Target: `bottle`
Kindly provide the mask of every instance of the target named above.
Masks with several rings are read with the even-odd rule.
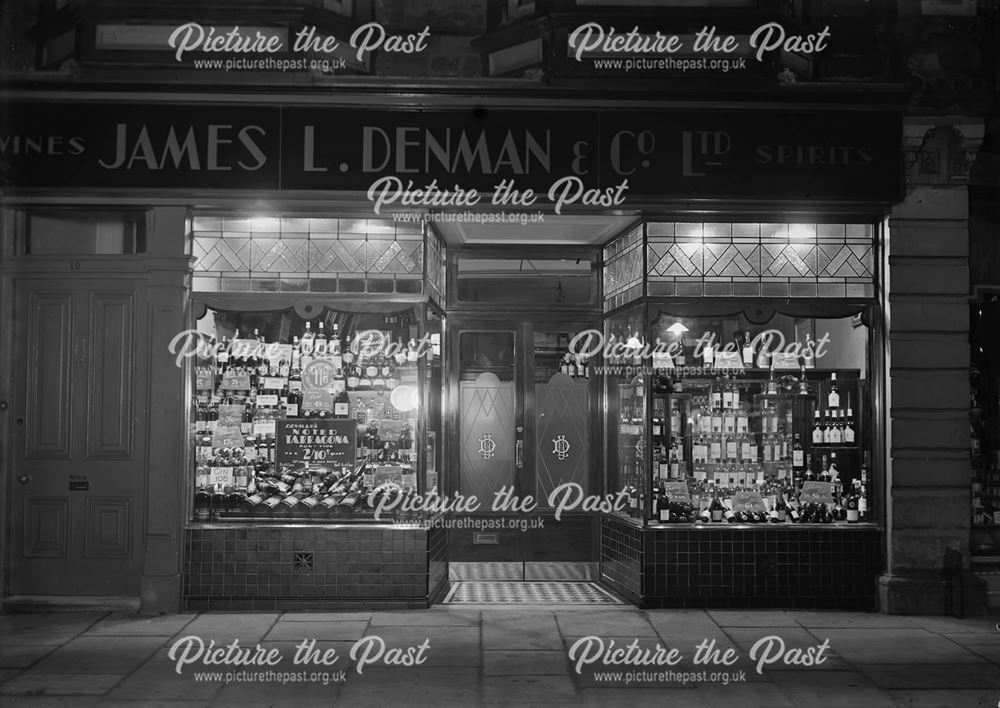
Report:
[[[721,379],[717,378],[713,384],[710,393],[711,396],[710,403],[712,411],[719,411],[722,407],[722,390]]]
[[[800,377],[799,382],[799,394],[805,396],[809,396],[809,386],[806,377],[805,368],[804,364],[801,369]]]
[[[702,353],[703,355],[703,366],[706,368],[714,368],[714,350],[711,341],[710,341],[704,345]]]
[[[858,480],[854,480],[852,487],[845,495],[844,504],[846,511],[846,521],[849,523],[858,523],[859,519],[858,500]]]
[[[822,466],[821,471],[819,477],[819,481],[824,482],[830,482],[830,473],[828,460],[828,456],[824,454],[822,457]]]
[[[734,408],[733,401],[733,385],[732,380],[727,373],[724,379],[722,390],[722,407],[726,410],[730,410]]]
[[[340,339],[339,326],[335,321],[332,328],[332,332],[328,340],[327,349],[330,355],[332,363],[338,372],[342,372],[343,366],[342,348]]]
[[[832,444],[833,429],[831,421],[831,413],[828,409],[824,418],[823,439],[823,444]]]
[[[303,372],[313,360],[313,346],[314,342],[310,322],[306,321],[304,331],[300,343],[300,365]]]
[[[669,497],[667,496],[665,491],[662,491],[659,497],[658,515],[660,523],[668,523],[671,519]]]
[[[818,445],[823,443],[823,429],[821,426],[820,410],[817,408],[814,413],[814,425],[812,433],[812,441],[813,445]]]
[[[777,382],[774,369],[773,363],[771,363],[769,373],[769,379],[767,383],[767,387],[766,392],[769,395],[776,395],[778,392]]]
[[[836,372],[831,373],[830,388],[828,395],[827,407],[833,409],[839,408],[840,404],[840,399],[837,385]]]
[[[855,444],[855,431],[853,425],[853,413],[851,408],[847,408],[843,429],[843,442],[846,444]]]
[[[709,507],[710,517],[712,522],[722,522],[724,517],[724,508],[718,496],[714,494],[712,501]]]
[[[334,404],[333,417],[341,419],[347,419],[350,415],[350,398],[346,390],[347,389],[341,389],[334,400]]]
[[[669,466],[669,475],[670,479],[676,480],[680,479],[680,464],[677,453],[676,447],[672,447]]]
[[[754,351],[751,342],[750,334],[747,331],[744,335],[742,350],[742,358],[744,366],[747,369],[753,368]]]
[[[794,437],[794,442],[792,448],[793,468],[798,469],[804,469],[804,450],[800,440],[800,436],[797,432]]]
[[[313,353],[316,358],[323,358],[327,357],[328,343],[324,327],[324,323],[322,320],[318,323],[318,327],[313,344]]]
[[[836,445],[843,443],[843,432],[844,428],[843,417],[843,411],[833,410],[833,422],[834,426],[831,435],[831,442]]]

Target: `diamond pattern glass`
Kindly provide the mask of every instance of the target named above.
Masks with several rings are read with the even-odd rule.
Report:
[[[825,224],[656,222],[647,224],[647,281],[650,294],[731,297],[871,297],[874,292],[875,265],[874,228],[871,224]],[[606,296],[609,279],[606,273]]]
[[[423,278],[423,226],[380,219],[293,218],[267,217],[225,217],[208,214],[192,217],[191,253],[195,258],[196,283],[208,290],[259,290],[308,291],[395,292],[397,280],[409,281],[399,292],[414,293],[414,282]],[[436,292],[443,293],[444,278],[443,246],[436,244],[435,256],[439,262],[433,270]],[[427,235],[431,242],[438,237]]]

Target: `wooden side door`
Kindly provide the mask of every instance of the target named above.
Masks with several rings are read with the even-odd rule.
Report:
[[[138,596],[142,571],[146,441],[148,342],[143,281],[128,279],[73,278],[69,279],[19,279],[15,284],[15,370],[19,372],[13,405],[13,465],[9,499],[10,533],[8,595]]]

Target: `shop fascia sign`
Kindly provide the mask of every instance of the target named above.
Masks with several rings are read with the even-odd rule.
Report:
[[[638,197],[741,199],[896,201],[901,195],[901,119],[898,114],[868,111],[587,110],[535,109],[440,109],[418,110],[289,106],[121,103],[46,104],[17,102],[6,105],[0,120],[0,157],[8,165],[9,187],[143,188],[338,191],[366,194],[374,211],[530,207],[609,209]]]

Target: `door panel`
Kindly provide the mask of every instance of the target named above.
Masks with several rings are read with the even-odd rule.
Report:
[[[147,373],[139,364],[146,360],[146,325],[136,312],[143,285],[139,280],[120,279],[109,289],[107,280],[81,278],[69,280],[23,280],[16,282],[16,370],[25,372],[15,393],[13,472],[10,490],[11,537],[8,592],[12,595],[78,595],[137,596],[142,568],[141,539],[145,477],[146,391]]]
[[[496,494],[503,486],[514,486],[515,416],[515,387],[513,381],[502,382],[494,373],[484,372],[471,382],[460,382],[460,419],[461,471],[460,492],[466,496],[476,496],[483,508],[489,508]]]
[[[15,370],[25,371],[27,375],[25,429],[26,447],[25,456],[31,459],[69,459],[71,455],[71,402],[70,379],[71,343],[73,334],[73,292],[29,292],[27,299],[26,315],[27,323],[27,352],[18,360]]]
[[[576,379],[558,372],[547,383],[535,385],[536,450],[535,459],[536,496],[540,507],[549,507],[549,495],[559,485],[568,482],[578,484],[584,492],[588,491],[589,469],[588,462],[590,455],[589,427],[588,380],[584,378]]]
[[[135,365],[135,345],[133,333],[134,310],[134,292],[119,293],[97,292],[91,294],[90,308],[93,334],[90,343],[90,360],[94,363],[89,368],[87,387],[88,412],[87,423],[87,459],[129,459],[132,455],[132,439],[133,373]]]

